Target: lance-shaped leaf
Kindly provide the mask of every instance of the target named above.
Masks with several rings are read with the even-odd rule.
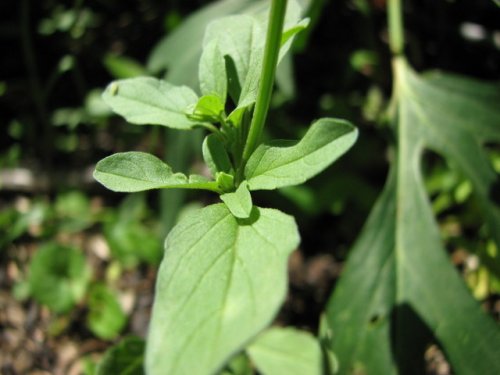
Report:
[[[264,375],[274,375],[278,374],[297,375],[321,375],[325,374],[323,365],[324,361],[322,349],[318,341],[309,333],[290,328],[279,328],[275,327],[264,332],[260,335],[251,343],[247,349],[249,355],[259,372]]]
[[[198,98],[194,91],[185,86],[174,86],[165,81],[154,78],[146,77],[138,77],[113,82],[107,87],[103,94],[104,101],[112,108],[114,112],[122,116],[130,123],[141,125],[145,124],[160,125],[180,129],[190,129],[200,123],[186,118],[185,111],[188,107],[193,106],[197,103]]]
[[[202,176],[196,175],[187,176],[181,173],[173,173],[171,168],[157,157],[148,153],[138,152],[126,152],[122,153],[117,153],[103,159],[97,163],[94,173],[94,178],[109,189],[118,192],[135,192],[153,189],[170,188],[201,189],[209,190],[219,192],[218,184]]]
[[[408,374],[425,372],[423,360],[426,346],[434,340],[441,345],[456,374],[500,374],[500,332],[498,327],[480,308],[446,255],[424,186],[420,168],[422,154],[426,147],[433,148],[461,167],[465,175],[473,181],[479,201],[490,202],[482,205],[488,219],[495,216],[498,206],[485,195],[494,182],[493,173],[481,147],[482,142],[499,139],[500,129],[498,101],[492,100],[493,89],[483,90],[484,85],[463,79],[453,82],[448,79],[424,79],[415,74],[403,60],[396,60],[396,92],[398,103],[398,152],[387,184],[347,262],[344,272],[327,309],[329,323],[333,331],[332,348],[339,359],[341,374],[359,373],[374,374]],[[500,227],[496,225],[490,228],[495,233]]]
[[[285,297],[287,282],[287,258],[300,241],[294,219],[276,210],[255,207],[250,218],[245,220],[237,220],[223,204],[209,206],[186,217],[172,230],[166,241],[166,252],[158,274],[155,300],[146,353],[146,370],[149,375],[178,374],[202,375],[215,373],[234,354],[240,350],[254,336],[270,323]]]
[[[305,135],[299,142],[289,141],[273,141],[267,144],[261,144],[251,156],[248,161],[245,170],[245,177],[249,184],[250,190],[256,190],[263,189],[267,190],[301,184],[322,171],[347,151],[356,141],[358,133],[356,128],[346,121],[335,119],[325,118],[317,121],[310,127]]]

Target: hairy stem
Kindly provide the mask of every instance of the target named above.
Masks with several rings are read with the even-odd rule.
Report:
[[[388,15],[389,37],[389,42],[391,51],[393,55],[398,56],[403,54],[404,50],[404,39],[403,18],[402,11],[401,0],[388,0]]]
[[[255,108],[244,150],[240,168],[243,169],[246,162],[257,146],[260,140],[268,111],[273,87],[276,67],[278,59],[286,9],[287,0],[273,0],[271,6],[264,53],[260,85],[258,91]]]

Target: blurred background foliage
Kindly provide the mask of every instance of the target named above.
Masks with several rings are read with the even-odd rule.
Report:
[[[217,199],[209,194],[173,191],[130,195],[113,194],[96,184],[90,175],[97,160],[114,152],[136,150],[152,152],[168,161],[176,169],[206,173],[200,155],[202,135],[186,138],[185,133],[144,126],[134,126],[113,115],[99,97],[103,89],[112,79],[146,75],[165,76],[178,84],[194,74],[175,59],[199,37],[200,19],[186,23],[191,13],[211,3],[214,17],[226,6],[237,12],[252,2],[185,0],[39,0],[0,1],[0,123],[3,131],[0,140],[0,342],[0,373],[93,373],[102,354],[111,344],[130,334],[145,337],[151,304],[156,267],[161,259],[163,239],[182,213]],[[346,118],[358,126],[362,135],[353,149],[334,166],[303,186],[256,194],[256,204],[283,209],[297,218],[302,237],[301,248],[290,258],[290,295],[278,321],[316,331],[318,317],[341,269],[344,260],[384,182],[393,143],[385,116],[392,83],[387,38],[385,0],[303,0],[312,24],[295,45],[293,56],[281,69],[267,129],[273,137],[298,138],[313,119],[328,116]],[[404,2],[409,61],[417,70],[440,69],[498,82],[500,75],[500,8],[490,0],[425,0]],[[485,232],[470,185],[453,166],[429,151],[423,164],[427,187],[451,260],[461,271],[472,293],[498,320],[500,309],[500,277],[498,250]],[[494,143],[488,148],[496,169],[500,173],[500,146]],[[132,348],[142,347],[138,338],[131,338]]]

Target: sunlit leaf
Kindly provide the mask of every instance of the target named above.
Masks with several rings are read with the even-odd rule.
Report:
[[[146,365],[147,373],[151,375],[184,373],[193,375],[214,373],[251,338],[270,323],[285,297],[287,282],[286,270],[288,257],[298,244],[299,239],[294,219],[276,210],[255,208],[250,218],[245,220],[237,220],[223,204],[209,206],[186,217],[173,229],[166,241],[166,253],[158,274],[155,300],[147,348]]]

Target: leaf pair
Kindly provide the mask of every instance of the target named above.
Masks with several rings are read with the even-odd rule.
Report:
[[[186,176],[180,173],[173,173],[170,167],[153,155],[140,152],[128,152],[115,154],[100,161],[95,168],[94,177],[110,190],[121,192],[134,192],[152,189],[167,188],[205,189],[224,194],[222,199],[231,207],[235,207],[233,214],[238,217],[249,217],[251,205],[248,190],[273,189],[300,184],[319,173],[343,154],[353,145],[357,137],[357,130],[350,124],[342,120],[330,119],[320,119],[309,128],[303,139],[298,142],[276,141],[260,145],[249,159],[244,172],[244,179],[248,182],[241,185],[235,193],[226,190],[231,187],[231,179],[225,187],[223,178],[211,180],[199,175]],[[226,151],[213,134],[206,138],[204,145],[204,157],[213,174],[224,173],[227,177],[232,171],[232,165]],[[246,207],[243,214],[238,206]]]

